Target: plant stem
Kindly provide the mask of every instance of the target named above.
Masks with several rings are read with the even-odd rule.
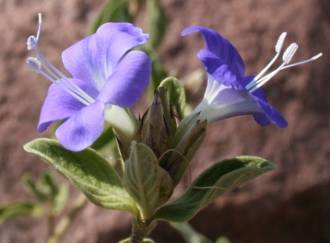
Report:
[[[52,235],[54,233],[55,225],[55,217],[52,212],[48,215],[47,221],[48,225],[48,235]]]
[[[72,224],[72,223],[77,217],[81,211],[85,206],[88,202],[86,198],[82,193],[76,200],[72,208],[65,217],[60,220],[53,230],[47,241],[47,243],[58,243],[61,241],[60,240],[67,231]]]
[[[134,219],[132,223],[131,242],[132,243],[142,243],[145,237],[147,237],[154,227],[155,227],[156,223],[157,222],[151,221],[142,221],[138,219]]]

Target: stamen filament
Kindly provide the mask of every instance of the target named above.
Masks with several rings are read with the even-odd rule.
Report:
[[[287,35],[287,32],[283,32],[279,37],[277,42],[275,46],[275,50],[276,54],[268,64],[255,78],[255,80],[257,80],[263,76],[275,62],[278,58],[280,55],[285,39]],[[251,81],[246,87],[248,89],[250,89],[253,84]]]
[[[53,75],[55,79],[65,79],[68,81],[67,84],[68,88],[69,88],[78,95],[82,96],[84,99],[91,103],[95,102],[93,101],[95,100],[91,97],[85,92],[77,85],[71,81],[59,70],[46,59],[42,52],[41,52],[37,49],[36,49],[38,57],[44,65],[42,65],[50,71]]]
[[[91,104],[89,101],[85,100],[85,97],[83,97],[77,94],[71,89],[66,85],[66,80],[62,79],[58,80],[55,80],[54,83],[58,83],[62,89],[63,88],[66,91],[72,96],[82,103],[83,104],[87,106]]]
[[[208,102],[208,103],[212,103],[212,102],[216,96],[217,96],[220,89],[221,89],[221,85],[213,78],[209,75],[208,79],[208,83],[206,91],[204,96]]]
[[[89,100],[86,100],[86,98],[76,93],[75,90],[74,90],[67,85],[68,84],[65,79],[58,79],[54,78],[53,74],[45,69],[40,60],[34,57],[29,57],[28,59],[27,57],[26,63],[30,66],[32,70],[41,75],[47,79],[54,83],[57,83],[62,88],[69,94],[75,98],[83,104],[87,105],[91,104]]]
[[[261,87],[266,83],[278,73],[279,73],[286,64],[284,63],[282,63],[278,68],[273,71],[262,78],[254,82],[254,84],[248,91],[251,93],[255,91]]]
[[[289,45],[289,46],[285,51],[282,57],[283,63],[276,69],[262,78],[260,76],[259,78],[255,77],[254,80],[249,83],[246,87],[250,92],[254,92],[254,91],[262,86],[269,80],[279,72],[284,66],[290,62],[296,52],[298,48],[298,45],[295,43],[293,43]]]
[[[308,59],[298,62],[288,65],[287,65],[284,63],[278,68],[267,75],[261,79],[255,82],[255,85],[249,89],[250,94],[262,86],[273,77],[278,73],[283,70],[293,67],[306,64],[316,60],[321,57],[322,57],[323,53],[318,53],[318,54]]]
[[[47,60],[44,54],[39,50],[38,46],[38,42],[40,38],[41,34],[42,26],[42,16],[40,12],[38,15],[38,27],[36,35],[32,35],[28,37],[27,42],[27,49],[35,51],[37,57],[31,57],[27,58],[26,63],[36,72],[40,74],[50,81],[54,83],[58,83],[63,89],[75,98],[84,104],[88,105],[96,101],[84,91],[80,87],[74,83],[59,70]]]

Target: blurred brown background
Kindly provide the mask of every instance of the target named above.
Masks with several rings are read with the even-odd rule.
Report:
[[[267,86],[270,101],[283,112],[289,121],[289,127],[283,130],[272,126],[261,128],[249,117],[240,117],[217,123],[210,127],[204,146],[191,168],[191,178],[208,165],[207,161],[242,154],[260,155],[276,162],[278,166],[277,170],[256,180],[243,188],[227,194],[196,216],[192,223],[198,230],[213,239],[220,235],[226,235],[235,243],[330,243],[330,126],[330,56],[330,0],[163,0],[169,21],[168,31],[160,51],[161,59],[169,70],[181,77],[201,67],[195,55],[203,43],[197,36],[182,39],[179,34],[184,27],[194,24],[205,25],[215,28],[234,43],[246,61],[248,73],[255,73],[262,68],[273,55],[273,47],[278,35],[283,31],[288,31],[290,41],[296,41],[301,45],[296,58],[310,57],[320,51],[324,52],[324,57],[315,63],[291,70],[276,77]],[[44,28],[41,44],[47,55],[57,66],[61,66],[60,55],[62,50],[84,36],[90,23],[102,6],[103,0],[70,0],[65,1],[47,0],[0,0],[0,168],[0,201],[13,201],[27,198],[19,178],[27,172],[37,175],[47,167],[36,158],[25,153],[21,148],[24,143],[40,135],[35,132],[40,107],[49,83],[32,73],[25,65],[25,38],[36,30],[36,14],[41,11],[44,15]],[[115,242],[129,234],[129,216],[123,213],[105,211],[89,204],[63,242],[100,243]],[[22,219],[0,225],[0,243],[10,243],[43,242],[46,231],[44,222],[38,220]],[[177,233],[165,224],[161,224],[153,234],[158,243],[183,242]],[[192,95],[200,98],[201,91]]]

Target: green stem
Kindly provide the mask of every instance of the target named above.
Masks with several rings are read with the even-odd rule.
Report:
[[[131,240],[131,243],[142,243],[145,237],[146,238],[154,228],[156,226],[156,222],[154,221],[142,221],[138,219],[135,219],[132,223],[132,228],[130,240]]]
[[[87,203],[87,199],[82,193],[76,200],[73,207],[64,218],[62,218],[53,230],[47,241],[47,243],[59,243],[64,234],[66,233],[69,228],[72,224],[72,223],[77,217],[81,211],[85,206]]]

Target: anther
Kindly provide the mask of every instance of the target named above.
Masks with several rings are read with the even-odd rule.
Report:
[[[246,89],[250,89],[251,88],[257,83],[253,82],[261,78],[269,69],[275,62],[278,58],[282,50],[284,42],[286,38],[287,34],[287,32],[282,32],[277,41],[275,46],[275,50],[276,54],[275,55],[272,59],[266,66],[259,74],[255,76],[254,80],[250,82],[250,83],[246,85]]]
[[[30,67],[32,70],[38,73],[40,73],[42,66],[42,65],[38,58],[34,57],[28,57],[26,60],[26,62]]]
[[[277,42],[275,46],[275,52],[277,53],[281,52],[283,45],[287,35],[287,32],[283,32],[279,37]]]
[[[35,36],[32,35],[27,38],[27,43],[26,41],[27,48],[29,51],[34,49],[37,45],[37,40]]]
[[[290,63],[292,59],[299,47],[297,43],[293,43],[289,45],[289,46],[284,53],[282,58],[284,63],[286,64]]]

